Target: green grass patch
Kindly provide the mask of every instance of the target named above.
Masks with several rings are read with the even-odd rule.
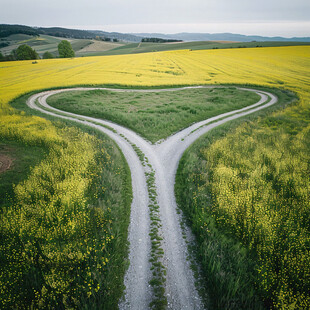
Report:
[[[165,138],[178,131],[192,124],[219,114],[244,107],[253,104],[259,100],[259,96],[255,93],[239,90],[234,87],[228,87],[226,88],[215,88],[189,89],[178,91],[141,93],[143,92],[115,92],[107,90],[76,91],[63,93],[54,95],[48,98],[48,103],[52,106],[65,111],[113,121],[135,131],[152,142]]]

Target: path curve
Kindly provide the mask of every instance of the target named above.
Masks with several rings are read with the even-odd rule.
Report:
[[[155,172],[155,180],[161,225],[162,245],[164,252],[162,262],[167,270],[165,289],[169,309],[203,309],[203,304],[195,286],[195,279],[188,260],[188,254],[186,241],[194,238],[187,228],[187,238],[183,239],[182,230],[180,224],[181,216],[177,211],[177,206],[174,193],[175,176],[179,161],[185,150],[202,135],[214,128],[224,123],[269,107],[277,102],[277,97],[267,92],[244,88],[239,89],[257,93],[260,97],[259,102],[247,107],[219,115],[192,125],[178,132],[160,143],[153,145],[131,130],[115,123],[108,121],[62,111],[49,106],[45,99],[54,94],[70,91],[103,89],[118,92],[158,92],[182,90],[192,88],[211,88],[220,86],[194,86],[189,87],[147,90],[126,90],[94,87],[90,88],[76,88],[48,91],[36,94],[30,97],[27,102],[28,106],[43,113],[66,119],[72,120],[95,128],[111,137],[121,149],[130,167],[133,189],[133,198],[129,231],[130,251],[129,255],[130,266],[126,274],[124,282],[126,287],[124,300],[119,303],[120,309],[147,309],[152,297],[151,290],[149,284],[151,277],[149,258],[150,249],[150,223],[148,206],[149,201],[145,175],[146,169],[140,161],[132,146],[134,144],[146,155]]]

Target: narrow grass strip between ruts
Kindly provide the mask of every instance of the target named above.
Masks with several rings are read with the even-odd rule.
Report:
[[[121,135],[127,142],[131,144],[133,148],[139,157],[140,160],[145,168],[145,174],[147,182],[149,198],[149,213],[151,226],[149,235],[151,239],[151,255],[150,259],[152,275],[152,278],[149,283],[152,288],[153,298],[149,305],[151,309],[161,310],[162,309],[166,309],[167,303],[167,298],[165,294],[165,289],[164,287],[166,279],[165,277],[166,273],[166,267],[163,265],[162,260],[164,254],[161,242],[163,240],[161,232],[161,221],[159,211],[159,206],[156,198],[157,196],[157,192],[155,184],[155,172],[147,157],[145,155],[136,145],[132,143],[123,135]]]

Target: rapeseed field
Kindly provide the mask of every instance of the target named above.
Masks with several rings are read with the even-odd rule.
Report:
[[[309,204],[310,86],[310,46],[289,47],[196,51],[189,50],[130,55],[43,60],[0,63],[0,138],[20,141],[25,144],[44,145],[49,149],[47,156],[31,173],[25,181],[15,186],[16,202],[12,208],[6,206],[3,210],[1,232],[4,241],[14,240],[17,250],[9,243],[0,244],[10,275],[3,268],[0,275],[1,287],[1,304],[4,308],[16,304],[23,309],[25,300],[21,292],[16,293],[17,285],[12,279],[25,279],[23,265],[30,267],[28,260],[40,266],[33,274],[27,268],[32,278],[43,277],[39,282],[47,284],[30,289],[30,299],[25,303],[38,308],[41,304],[79,306],[78,296],[82,295],[86,299],[97,294],[101,283],[90,271],[75,286],[67,283],[69,275],[50,266],[63,266],[61,259],[63,252],[81,267],[92,258],[90,265],[98,264],[104,269],[107,261],[98,261],[89,254],[98,251],[103,255],[96,242],[88,239],[93,228],[89,220],[93,215],[87,211],[87,189],[100,172],[96,169],[99,156],[96,139],[79,131],[61,129],[52,122],[39,117],[26,115],[10,107],[9,102],[21,94],[41,89],[79,85],[117,84],[127,86],[147,86],[217,84],[248,84],[283,88],[296,92],[300,101],[293,106],[274,113],[268,118],[241,126],[225,137],[213,143],[208,150],[201,146],[201,151],[207,163],[202,174],[209,170],[211,176],[208,180],[213,201],[212,214],[217,226],[224,228],[257,256],[257,272],[256,285],[267,304],[279,309],[288,308],[304,309],[310,307],[309,290],[310,267],[309,262]],[[86,243],[73,253],[55,236],[60,235],[66,240],[79,240],[71,237],[77,231],[76,236],[85,236]],[[100,212],[98,228],[110,243],[112,236],[105,232],[109,226],[109,217]],[[78,146],[78,141],[82,141],[84,148]],[[44,243],[48,238],[53,241]],[[195,193],[204,193],[199,189]],[[44,224],[42,218],[48,219]]]
[[[46,88],[68,86],[80,84],[114,84],[144,86],[175,85],[187,84],[244,83],[283,87],[298,91],[300,93],[304,91],[303,97],[308,93],[309,65],[310,46],[288,47],[218,50],[193,51],[189,50],[128,55],[66,59],[39,60],[34,64],[30,61],[8,62],[0,64],[0,91],[2,103],[6,103],[18,95],[29,91]]]

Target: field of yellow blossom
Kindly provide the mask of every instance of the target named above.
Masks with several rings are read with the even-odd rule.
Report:
[[[190,50],[144,54],[47,60],[11,62],[0,63],[0,140],[12,140],[29,145],[42,145],[48,150],[42,162],[34,168],[24,181],[14,187],[14,206],[4,206],[1,216],[1,262],[3,267],[0,272],[1,290],[1,305],[5,308],[15,305],[20,308],[31,305],[35,307],[45,304],[78,307],[81,302],[86,303],[92,298],[99,298],[97,293],[108,294],[102,276],[86,270],[85,265],[104,269],[107,261],[95,261],[106,250],[98,245],[98,240],[104,236],[107,243],[111,242],[109,210],[87,208],[89,189],[101,173],[96,162],[100,161],[108,167],[109,156],[102,156],[101,149],[105,147],[98,139],[78,129],[66,129],[60,125],[36,116],[30,116],[11,107],[10,101],[23,94],[34,90],[79,85],[115,84],[124,86],[155,87],[173,85],[222,84],[254,84],[287,89],[297,93],[300,99],[297,104],[238,127],[220,140],[215,139],[207,150],[203,143],[198,146],[203,160],[201,175],[209,174],[202,183],[193,181],[193,186],[201,186],[211,193],[212,208],[199,209],[192,219],[197,235],[202,235],[208,230],[204,224],[211,223],[224,236],[232,236],[241,242],[254,260],[253,267],[256,271],[255,284],[266,304],[279,308],[293,307],[302,309],[310,305],[308,292],[310,268],[309,263],[309,200],[310,90],[310,46],[289,47],[196,51]],[[194,192],[200,200],[206,196],[203,190],[198,189]],[[69,261],[73,263],[69,275],[64,267]],[[79,278],[78,268],[84,268],[83,278]],[[19,290],[21,282],[27,289]],[[98,238],[91,239],[95,230]],[[213,264],[205,258],[204,264]],[[68,279],[74,279],[74,284],[68,283]],[[98,219],[94,225],[93,217]],[[80,236],[84,236],[79,245]]]

